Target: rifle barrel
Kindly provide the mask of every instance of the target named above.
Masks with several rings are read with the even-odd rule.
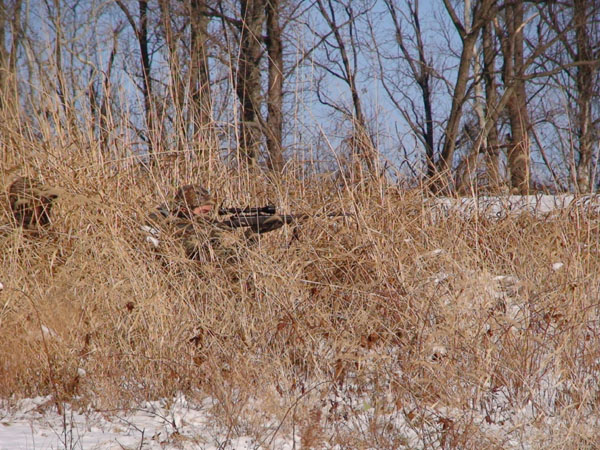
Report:
[[[243,214],[233,215],[222,221],[216,223],[216,225],[226,228],[231,228],[250,227],[259,233],[261,229],[267,231],[272,229],[276,229],[283,225],[287,225],[311,217],[345,217],[351,215],[347,213],[330,213],[325,215],[318,215],[313,216],[306,214],[256,214]]]
[[[267,206],[255,207],[245,207],[219,208],[219,215],[237,214],[252,215],[274,215],[276,212],[276,207],[272,205],[265,205]]]
[[[269,221],[276,222],[283,222],[285,225],[306,216],[292,215],[281,215],[277,214],[273,215],[266,215],[244,214],[242,215],[234,215],[222,221],[217,224],[230,228],[249,227],[258,228]]]

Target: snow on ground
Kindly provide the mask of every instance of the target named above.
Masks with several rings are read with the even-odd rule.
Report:
[[[112,411],[108,413],[93,411],[78,412],[71,410],[67,404],[62,415],[58,414],[55,406],[49,397],[38,397],[20,401],[9,410],[0,406],[0,450],[59,449],[92,449],[96,450],[121,449],[224,449],[239,450],[265,448],[253,438],[247,436],[235,437],[213,423],[209,411],[212,405],[209,399],[203,405],[192,407],[183,396],[168,405],[164,401],[146,402],[142,407],[129,411]],[[275,436],[270,446],[284,450],[293,448],[293,443],[281,437]]]
[[[435,198],[429,201],[434,215],[447,213],[451,211],[458,212],[467,216],[482,215],[488,218],[503,218],[510,214],[530,213],[540,217],[567,210],[580,208],[588,213],[595,214],[600,213],[600,195],[590,195],[576,196],[571,194],[557,195],[539,195],[520,196],[516,195],[508,196],[492,196],[449,198]]]

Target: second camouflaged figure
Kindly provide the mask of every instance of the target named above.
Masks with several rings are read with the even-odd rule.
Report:
[[[16,224],[26,229],[36,229],[50,224],[50,212],[53,201],[58,197],[54,189],[44,186],[36,180],[26,177],[19,177],[9,186],[8,193],[9,205]]]

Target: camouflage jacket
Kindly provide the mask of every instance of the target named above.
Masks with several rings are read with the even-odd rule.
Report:
[[[159,247],[161,239],[171,240],[180,244],[183,248],[187,257],[196,261],[204,263],[233,263],[239,260],[241,243],[247,245],[252,242],[251,238],[244,241],[237,239],[230,231],[218,226],[212,217],[191,219],[176,217],[171,214],[166,206],[162,206],[149,214],[147,224],[141,228],[146,234],[146,240],[155,247]]]
[[[46,187],[36,180],[26,177],[19,177],[9,186],[8,193],[9,205],[17,225],[27,229],[34,229],[38,227],[45,226],[50,223],[50,212],[52,203],[58,196],[55,189]]]

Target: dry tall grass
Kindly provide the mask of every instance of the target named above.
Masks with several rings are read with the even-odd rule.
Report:
[[[35,234],[3,225],[0,242],[0,374],[0,397],[7,399],[51,394],[58,406],[64,401],[106,410],[133,406],[146,399],[169,398],[182,391],[193,402],[211,398],[215,420],[236,433],[253,435],[268,448],[277,436],[294,434],[305,448],[396,448],[406,445],[454,448],[502,448],[529,442],[540,448],[593,448],[600,445],[597,434],[600,350],[599,297],[600,277],[598,220],[577,209],[551,221],[524,215],[492,222],[451,216],[442,221],[433,221],[419,191],[405,192],[385,183],[348,184],[342,179],[287,176],[275,181],[234,172],[214,161],[210,172],[190,158],[161,163],[148,171],[125,157],[102,154],[91,145],[50,136],[44,145],[16,133],[0,161],[4,187],[17,175],[34,175],[65,191],[53,211],[52,227]],[[178,246],[164,241],[158,252],[148,245],[139,227],[146,211],[172,193],[176,185],[193,181],[206,183],[228,205],[275,203],[286,212],[347,211],[353,218],[329,219],[316,217],[301,225],[297,239],[289,228],[265,236],[257,247],[241,249],[244,265],[224,268],[187,262]],[[11,224],[5,197],[0,212],[1,224]]]

